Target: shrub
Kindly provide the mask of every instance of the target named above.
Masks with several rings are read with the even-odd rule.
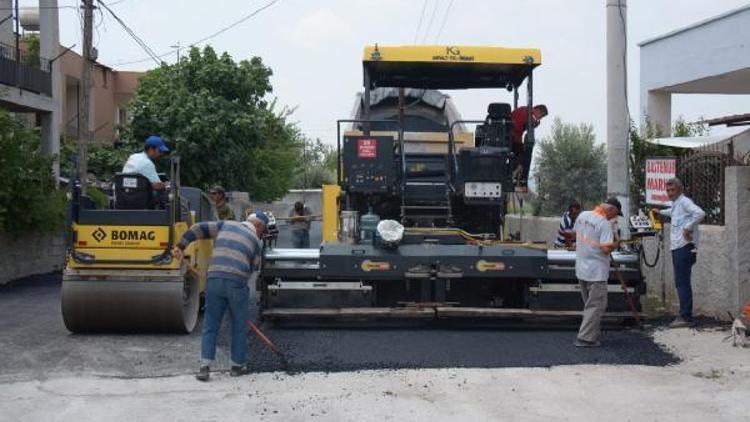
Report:
[[[40,137],[37,131],[25,128],[6,111],[0,108],[0,181],[0,231],[16,235],[25,231],[52,231],[61,227],[64,220],[66,205],[64,193],[58,190],[52,170],[53,156],[42,154],[40,150]]]

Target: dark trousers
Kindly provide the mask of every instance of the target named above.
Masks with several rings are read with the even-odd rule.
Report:
[[[680,304],[680,309],[679,313],[681,318],[688,322],[693,322],[693,317],[692,312],[693,304],[691,278],[692,267],[695,262],[696,253],[693,253],[694,245],[690,243],[680,248],[672,251],[672,256],[676,288]]]
[[[309,230],[305,229],[297,229],[292,231],[292,242],[293,248],[310,248]]]

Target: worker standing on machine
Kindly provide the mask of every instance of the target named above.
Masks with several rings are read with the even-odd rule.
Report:
[[[692,267],[695,263],[697,258],[698,234],[698,225],[705,217],[706,213],[690,199],[683,194],[684,186],[679,178],[671,178],[666,183],[666,191],[669,198],[672,202],[672,207],[659,212],[661,216],[671,217],[670,239],[675,282],[680,304],[679,316],[670,324],[671,328],[689,327],[694,325],[692,310],[693,305],[691,279]]]
[[[293,248],[310,248],[310,240],[309,233],[311,225],[311,217],[312,213],[309,207],[305,206],[303,202],[297,201],[289,214],[290,226],[292,230],[292,240]]]
[[[147,138],[144,144],[144,151],[130,155],[123,168],[121,173],[131,173],[140,174],[147,178],[155,191],[161,191],[165,189],[165,185],[159,177],[154,163],[170,151],[161,137],[153,135]]]
[[[219,185],[215,185],[209,192],[211,196],[211,199],[214,205],[217,220],[235,220],[235,214],[226,202],[226,193],[223,187]]]
[[[511,114],[512,128],[511,132],[512,146],[512,152],[521,159],[515,172],[520,177],[519,182],[519,186],[524,186],[530,170],[531,160],[531,154],[527,154],[524,142],[524,133],[528,131],[528,108],[525,106],[514,109]],[[534,128],[539,126],[542,119],[548,115],[548,110],[546,105],[540,104],[532,107],[531,120]]]
[[[205,309],[202,333],[200,367],[195,379],[206,382],[209,378],[210,366],[215,358],[217,337],[225,311],[229,309],[231,328],[231,376],[239,376],[247,373],[247,334],[246,327],[249,297],[249,285],[254,283],[260,269],[262,246],[261,239],[269,221],[265,213],[259,211],[248,216],[246,221],[241,223],[232,221],[204,222],[193,225],[184,235],[173,251],[175,257],[182,259],[184,249],[194,240],[210,238],[215,239],[208,274],[205,296]]]
[[[601,319],[607,307],[607,281],[609,277],[610,261],[610,253],[618,247],[613,230],[612,220],[616,219],[621,213],[621,206],[617,198],[609,198],[593,210],[581,213],[576,220],[574,228],[577,241],[575,266],[576,276],[580,285],[584,306],[582,322],[575,343],[576,347],[600,347]]]
[[[575,238],[574,223],[581,211],[581,206],[579,202],[573,199],[570,204],[567,211],[562,215],[558,231],[558,235],[554,244],[555,248],[560,248],[575,249]]]

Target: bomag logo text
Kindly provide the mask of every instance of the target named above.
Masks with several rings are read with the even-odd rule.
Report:
[[[111,241],[138,241],[155,240],[155,231],[123,230],[112,230],[111,233]]]

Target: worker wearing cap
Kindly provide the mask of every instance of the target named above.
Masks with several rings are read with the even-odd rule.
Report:
[[[182,260],[184,249],[192,242],[199,239],[214,239],[213,251],[209,267],[205,295],[205,309],[202,333],[200,367],[196,377],[200,382],[209,380],[210,367],[215,359],[217,337],[225,311],[229,310],[231,330],[231,376],[239,376],[247,373],[247,333],[246,324],[248,315],[249,287],[257,278],[260,267],[262,248],[261,239],[269,221],[265,213],[259,211],[248,216],[246,222],[222,221],[201,222],[194,225],[185,233],[173,251],[174,256]]]
[[[226,202],[226,194],[224,189],[222,186],[216,185],[210,191],[211,199],[214,205],[217,220],[235,220],[235,214]]]
[[[144,151],[130,155],[123,168],[121,173],[131,173],[140,174],[147,178],[151,184],[153,189],[159,191],[164,190],[165,186],[159,177],[156,170],[155,162],[170,151],[161,137],[153,135],[147,138],[144,144]]]
[[[616,249],[618,245],[616,241],[612,223],[621,213],[621,206],[617,198],[609,198],[593,210],[583,212],[577,217],[574,227],[577,242],[575,267],[576,275],[579,282],[584,305],[582,322],[575,343],[576,347],[600,347],[601,325],[601,319],[607,307],[607,282],[609,277],[610,261],[610,253]]]

